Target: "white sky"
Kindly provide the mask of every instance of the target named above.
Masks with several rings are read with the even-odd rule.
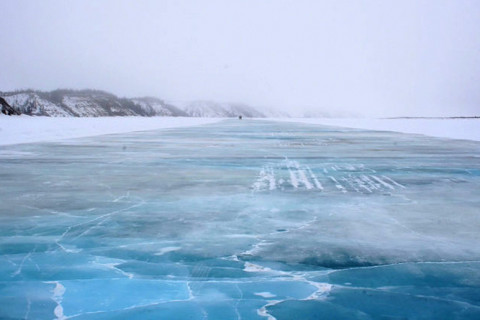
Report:
[[[262,0],[225,1],[180,0],[164,1],[136,1],[0,0],[0,91],[27,88],[50,90],[58,88],[91,88],[104,90],[126,97],[150,95],[169,100],[194,100],[199,99],[238,102],[287,110],[317,110],[375,116],[428,115],[480,115],[480,1],[451,0],[411,1],[300,1]]]

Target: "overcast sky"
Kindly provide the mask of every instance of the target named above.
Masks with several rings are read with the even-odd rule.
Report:
[[[109,91],[120,96],[130,97],[150,95],[169,100],[209,100],[238,102],[287,110],[326,110],[334,114],[338,112],[372,116],[416,115],[480,115],[480,0],[384,1],[281,1],[277,0],[231,1],[174,0],[170,1],[111,0],[98,1],[0,0],[0,91],[27,88],[50,90],[57,88],[91,88]]]

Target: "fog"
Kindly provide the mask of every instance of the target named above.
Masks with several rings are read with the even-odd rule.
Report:
[[[91,88],[105,90],[120,96],[154,96],[168,100],[206,100],[238,102],[292,112],[325,112],[332,115],[386,116],[417,116],[480,115],[480,1],[255,1],[63,1],[14,1],[0,0],[0,91],[28,88],[47,90],[59,88]]]

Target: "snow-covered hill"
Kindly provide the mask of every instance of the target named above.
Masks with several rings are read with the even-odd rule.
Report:
[[[265,117],[265,114],[247,105],[231,103],[220,103],[205,101],[199,101],[184,103],[168,103],[160,99],[151,97],[129,98],[120,98],[107,92],[96,90],[56,90],[49,92],[43,92],[31,90],[20,90],[22,91],[6,92],[0,94],[11,107],[23,114],[38,116],[65,117],[93,117],[116,116],[168,116],[199,117],[236,117],[241,115],[245,117]]]
[[[14,108],[22,114],[35,115],[64,116],[69,116],[68,112],[67,112],[50,101],[41,97],[40,95],[34,92],[21,92],[9,95],[8,93],[3,95],[4,99]]]
[[[192,102],[169,102],[172,104],[177,106],[190,116],[195,117],[237,117],[241,115],[244,117],[252,117],[261,118],[266,116],[265,114],[247,105],[235,103],[220,103],[209,101],[194,101]]]
[[[9,105],[7,101],[1,97],[0,98],[0,115],[4,114],[7,115],[19,115],[20,113]]]
[[[157,98],[151,97],[145,97],[141,98],[137,98],[131,99],[133,103],[140,107],[146,114],[148,116],[190,116],[186,112],[173,105],[165,103],[163,100]]]
[[[12,107],[24,114],[39,116],[66,117],[72,116],[77,117],[123,116],[148,116],[152,114],[146,111],[139,105],[135,103],[130,99],[119,98],[112,94],[106,92],[94,90],[57,90],[49,92],[45,92],[26,90],[5,93],[1,94]]]

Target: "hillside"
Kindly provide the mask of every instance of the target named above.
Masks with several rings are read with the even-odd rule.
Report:
[[[236,117],[240,115],[247,117],[265,117],[265,114],[247,105],[231,103],[221,103],[202,101],[183,103],[176,105],[154,97],[120,98],[110,93],[97,90],[72,90],[61,89],[48,92],[29,90],[22,90],[11,92],[0,92],[0,97],[4,98],[7,104],[17,112],[23,114],[35,116],[64,117],[94,117],[117,116],[142,116],[149,117],[153,116],[192,117]]]

